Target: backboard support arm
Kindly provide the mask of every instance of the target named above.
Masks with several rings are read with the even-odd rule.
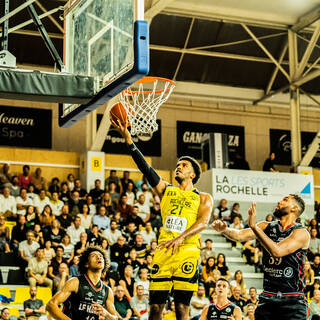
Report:
[[[2,29],[1,46],[1,50],[8,50],[8,43],[9,19],[5,20],[1,25]],[[9,12],[9,0],[4,0],[1,6],[1,16],[6,16]]]

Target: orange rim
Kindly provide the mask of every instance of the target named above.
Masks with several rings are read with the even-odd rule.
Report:
[[[169,79],[160,77],[155,77],[147,76],[135,82],[135,84],[153,83],[157,81],[165,82],[169,82],[171,85],[175,87],[176,85],[177,84],[173,81]],[[132,96],[139,93],[148,94],[156,93],[157,94],[170,91],[170,90],[169,86],[167,89],[152,91],[145,91],[131,90],[127,90],[127,89],[122,92],[122,95]]]

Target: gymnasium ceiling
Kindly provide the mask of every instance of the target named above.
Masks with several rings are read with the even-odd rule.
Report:
[[[308,60],[306,70],[311,66],[309,74],[320,69],[320,4],[320,0],[270,0],[266,1],[250,0],[145,0],[145,16],[150,23],[150,52],[151,62],[150,75],[162,76],[178,81],[202,84],[231,86],[235,87],[259,89],[266,93],[285,87],[289,83],[284,73],[290,74],[287,49],[288,29],[298,30],[297,34],[298,60],[301,60],[312,37],[317,41]],[[53,61],[46,47],[34,25],[30,24],[9,34],[9,51],[16,56],[18,64],[29,64],[47,66],[53,66]],[[63,22],[60,18],[63,13],[61,6],[65,4],[66,0],[36,0],[34,5],[40,15],[50,10],[58,10],[42,20],[59,53],[63,56]],[[308,94],[320,96],[320,76],[302,85],[302,89]],[[13,28],[31,18],[25,9],[10,19],[9,27]],[[280,60],[284,72],[275,70],[276,66],[249,33],[258,39],[276,61]],[[10,10],[13,10],[26,1],[20,0],[10,0]],[[276,73],[273,83],[270,78]],[[317,29],[317,19],[319,24]]]

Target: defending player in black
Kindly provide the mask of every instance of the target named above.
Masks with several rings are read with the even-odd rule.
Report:
[[[227,298],[230,287],[229,283],[225,278],[221,278],[217,281],[215,291],[217,295],[217,299],[216,303],[211,304],[203,309],[200,320],[242,320],[242,313],[240,308],[230,301]]]
[[[241,242],[250,240],[257,238],[261,243],[263,247],[263,262],[264,276],[263,291],[259,297],[259,303],[255,313],[255,320],[307,320],[309,315],[307,302],[303,292],[305,285],[304,265],[306,257],[307,250],[309,246],[310,238],[308,231],[300,224],[296,223],[296,219],[301,215],[305,207],[304,201],[297,195],[289,195],[279,202],[273,215],[280,220],[277,221],[256,223],[256,204],[252,202],[252,206],[247,213],[249,214],[248,223],[250,228],[239,230],[228,228],[225,222],[218,220],[213,223],[213,228],[232,240]]]
[[[57,320],[106,320],[116,320],[117,316],[114,306],[114,299],[112,290],[101,281],[101,274],[107,270],[109,266],[109,262],[103,249],[97,246],[89,246],[83,253],[80,258],[79,266],[80,276],[72,278],[66,282],[65,286],[58,293],[54,295],[47,305],[47,310],[52,317]],[[63,309],[58,307],[63,303]]]

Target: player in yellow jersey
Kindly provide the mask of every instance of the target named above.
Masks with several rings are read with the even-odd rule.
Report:
[[[174,290],[174,298],[177,320],[189,320],[189,309],[190,301],[194,291],[197,291],[197,282],[198,278],[197,265],[200,254],[200,232],[207,226],[213,205],[213,200],[209,194],[199,192],[193,185],[198,181],[201,171],[199,164],[195,159],[187,156],[179,158],[175,171],[175,178],[179,186],[173,186],[162,180],[152,167],[148,165],[140,151],[136,147],[126,126],[119,122],[113,124],[123,136],[128,146],[131,155],[140,170],[146,177],[156,193],[161,197],[161,211],[163,227],[158,240],[159,245],[155,253],[151,272],[150,295],[150,312],[149,319],[154,320],[162,319],[162,312],[172,286]]]

